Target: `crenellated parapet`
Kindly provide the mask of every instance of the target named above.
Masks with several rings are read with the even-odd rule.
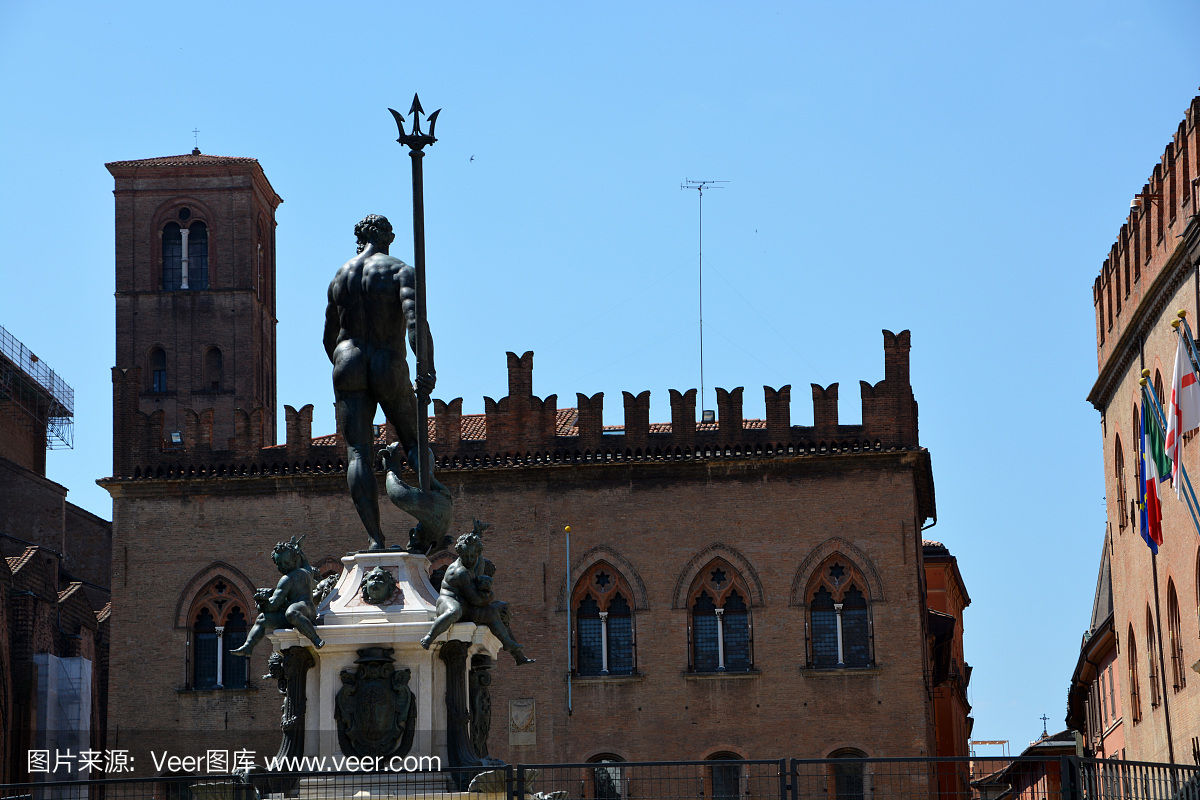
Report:
[[[742,387],[717,389],[717,420],[697,423],[697,391],[670,390],[671,422],[650,422],[650,391],[622,392],[623,415],[620,424],[605,424],[604,394],[576,394],[576,408],[558,408],[557,395],[539,398],[533,392],[533,353],[508,354],[509,395],[497,400],[484,397],[485,413],[463,415],[461,398],[433,401],[430,438],[440,470],[519,465],[870,452],[919,448],[917,406],[909,380],[910,333],[884,331],[884,379],[876,383],[861,382],[862,423],[842,425],[838,416],[838,384],[812,385],[814,425],[791,425],[791,386],[763,387],[767,419],[744,419]],[[114,370],[114,475],[119,478],[165,478],[337,472],[345,470],[345,444],[340,434],[312,437],[312,406],[285,406],[287,442],[264,447],[265,409],[236,409],[232,436],[222,442],[213,440],[213,409],[187,410],[182,432],[164,431],[162,412],[146,415],[136,408],[140,375],[134,370]],[[395,438],[387,426],[381,426],[377,436],[380,447]]]
[[[1197,219],[1198,183],[1200,176],[1200,134],[1196,131],[1200,116],[1200,99],[1194,98],[1171,140],[1140,191],[1133,196],[1129,212],[1093,283],[1093,299],[1096,327],[1098,363],[1101,369],[1121,345],[1122,340],[1139,334],[1129,328],[1142,301],[1154,302],[1159,298],[1152,289],[1173,272],[1181,238]]]

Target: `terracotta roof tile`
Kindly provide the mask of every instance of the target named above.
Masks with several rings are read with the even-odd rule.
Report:
[[[27,547],[23,553],[17,556],[9,557],[5,557],[10,569],[14,574],[26,564],[30,561],[32,557],[37,550],[36,546]]]
[[[236,163],[258,163],[258,159],[246,157],[222,156],[192,152],[188,154],[133,160],[116,161],[107,163],[105,167],[146,167],[169,166],[203,166]]]

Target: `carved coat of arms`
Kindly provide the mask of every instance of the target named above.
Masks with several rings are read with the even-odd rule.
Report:
[[[416,706],[413,694],[408,684],[412,672],[408,668],[396,669],[391,648],[373,647],[359,650],[356,670],[343,670],[340,674],[343,685],[335,698],[335,718],[341,750],[344,754],[358,757],[407,755],[412,744],[415,726]]]

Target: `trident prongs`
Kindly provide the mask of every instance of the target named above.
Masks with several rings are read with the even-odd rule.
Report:
[[[405,133],[404,116],[392,108],[388,109],[396,120],[399,131],[398,142],[415,150],[419,150],[437,141],[434,132],[440,108],[428,116],[429,130],[427,134],[421,131],[421,117],[424,113],[418,97],[415,93],[414,98],[408,114],[412,116],[412,133]]]

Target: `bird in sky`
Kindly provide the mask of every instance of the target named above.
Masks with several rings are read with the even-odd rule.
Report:
[[[469,161],[472,162],[475,160],[475,159],[474,155],[471,155]]]

